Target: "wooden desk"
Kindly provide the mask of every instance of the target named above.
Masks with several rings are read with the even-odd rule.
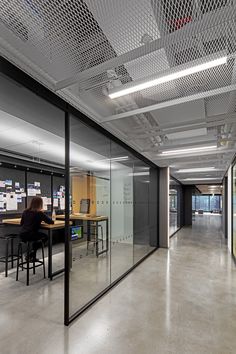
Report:
[[[61,220],[56,220],[55,219],[54,224],[47,224],[43,222],[41,224],[40,228],[48,231],[48,278],[53,279],[53,277],[63,272],[64,272],[64,268],[59,270],[55,272],[52,271],[52,231],[57,230],[65,228],[65,222]],[[20,224],[21,218],[16,218],[12,219],[3,219],[2,222],[4,224],[11,225],[20,226]]]
[[[92,221],[96,222],[100,221],[104,221],[108,220],[108,217],[106,216],[87,215],[72,214],[70,214],[69,219],[72,220],[77,220]],[[57,214],[56,219],[59,219],[64,220],[65,219],[65,215],[58,215]]]
[[[69,218],[71,222],[72,221],[86,221],[88,224],[88,237],[90,237],[90,222],[94,222],[96,225],[96,254],[97,258],[100,254],[107,253],[109,249],[109,234],[108,217],[106,216],[100,216],[85,214],[86,215],[74,214],[70,214]],[[102,222],[103,220],[106,224],[106,248],[99,251],[98,246],[98,226],[99,222]],[[57,215],[55,218],[64,220],[65,219],[65,215]]]

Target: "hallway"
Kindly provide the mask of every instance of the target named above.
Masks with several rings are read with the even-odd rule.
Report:
[[[198,215],[192,228],[184,228],[172,238],[170,250],[160,249],[152,255],[114,289],[85,314],[72,324],[70,328],[65,328],[56,321],[51,322],[49,314],[43,318],[40,314],[24,320],[20,325],[29,332],[23,343],[21,333],[21,327],[13,336],[7,336],[2,330],[0,335],[1,345],[1,354],[41,353],[59,354],[63,353],[76,354],[106,353],[125,354],[188,353],[226,354],[235,353],[236,343],[236,271],[235,266],[227,249],[220,230],[221,216],[206,216]],[[12,324],[4,317],[6,330]]]

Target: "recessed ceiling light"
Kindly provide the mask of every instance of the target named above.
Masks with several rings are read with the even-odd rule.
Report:
[[[227,56],[223,56],[213,60],[206,61],[205,63],[201,63],[176,72],[171,73],[160,77],[147,79],[144,81],[133,82],[129,84],[124,85],[120,88],[115,88],[111,90],[108,96],[112,99],[120,97],[129,94],[146,89],[152,87],[181,78],[199,72],[227,63]]]
[[[172,155],[179,154],[190,153],[202,151],[216,149],[217,147],[216,145],[212,145],[210,146],[206,146],[190,148],[183,149],[173,150],[162,151],[161,154],[164,155]]]

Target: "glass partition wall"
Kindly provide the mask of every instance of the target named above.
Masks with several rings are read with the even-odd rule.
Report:
[[[96,297],[130,270],[139,261],[157,247],[157,170],[136,157],[129,150],[80,121],[74,116],[70,116],[70,196],[70,247],[71,256],[69,274],[69,317],[73,317],[75,313],[79,313]],[[86,203],[87,209],[82,210],[82,203]]]
[[[175,179],[170,177],[169,188],[169,235],[172,236],[181,226],[181,209],[182,189],[181,184],[176,180]]]
[[[150,253],[158,247],[158,168],[142,156],[116,138],[12,65],[0,58],[0,70],[2,74],[0,85],[1,100],[0,105],[0,133],[1,165],[0,172],[1,190],[0,221],[7,217],[19,217],[34,195],[42,196],[45,211],[49,216],[53,214],[56,218],[54,231],[46,231],[50,238],[45,251],[48,270],[47,276],[50,283],[50,294],[55,294],[55,301],[50,300],[58,308],[62,309],[63,296],[62,291],[64,285],[64,321],[66,325]],[[17,213],[10,213],[10,205],[4,206],[8,193],[14,196],[17,207]],[[3,167],[2,160],[10,161],[11,171]],[[40,283],[44,292],[48,293],[49,282]],[[31,286],[31,291],[38,291],[39,283],[35,289]],[[21,162],[16,165],[16,159]]]
[[[236,162],[235,162],[232,168],[232,252],[235,259],[236,257]]]

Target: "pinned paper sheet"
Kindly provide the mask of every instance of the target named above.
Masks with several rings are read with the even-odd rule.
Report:
[[[36,195],[41,194],[40,183],[40,182],[35,181],[34,184],[35,193]]]
[[[27,192],[28,196],[36,196],[36,190],[33,188],[28,188]]]
[[[5,181],[0,181],[0,188],[5,188]]]
[[[43,203],[43,208],[46,212],[48,205],[47,200],[49,199],[46,197],[42,197]]]
[[[6,198],[6,209],[9,211],[17,210],[18,209],[17,204],[17,197],[15,193],[14,192],[12,193],[7,193]]]
[[[65,209],[65,198],[61,198],[59,199],[60,201],[60,209],[63,209],[61,210]]]
[[[53,200],[53,207],[58,207],[58,203],[59,205],[58,201],[58,200],[59,199],[55,198]]]
[[[21,194],[17,194],[17,203],[22,203],[22,195]]]
[[[52,201],[51,202],[51,198],[47,198],[47,205],[51,205]]]
[[[5,180],[5,186],[12,186],[12,180],[8,179],[10,180]]]

